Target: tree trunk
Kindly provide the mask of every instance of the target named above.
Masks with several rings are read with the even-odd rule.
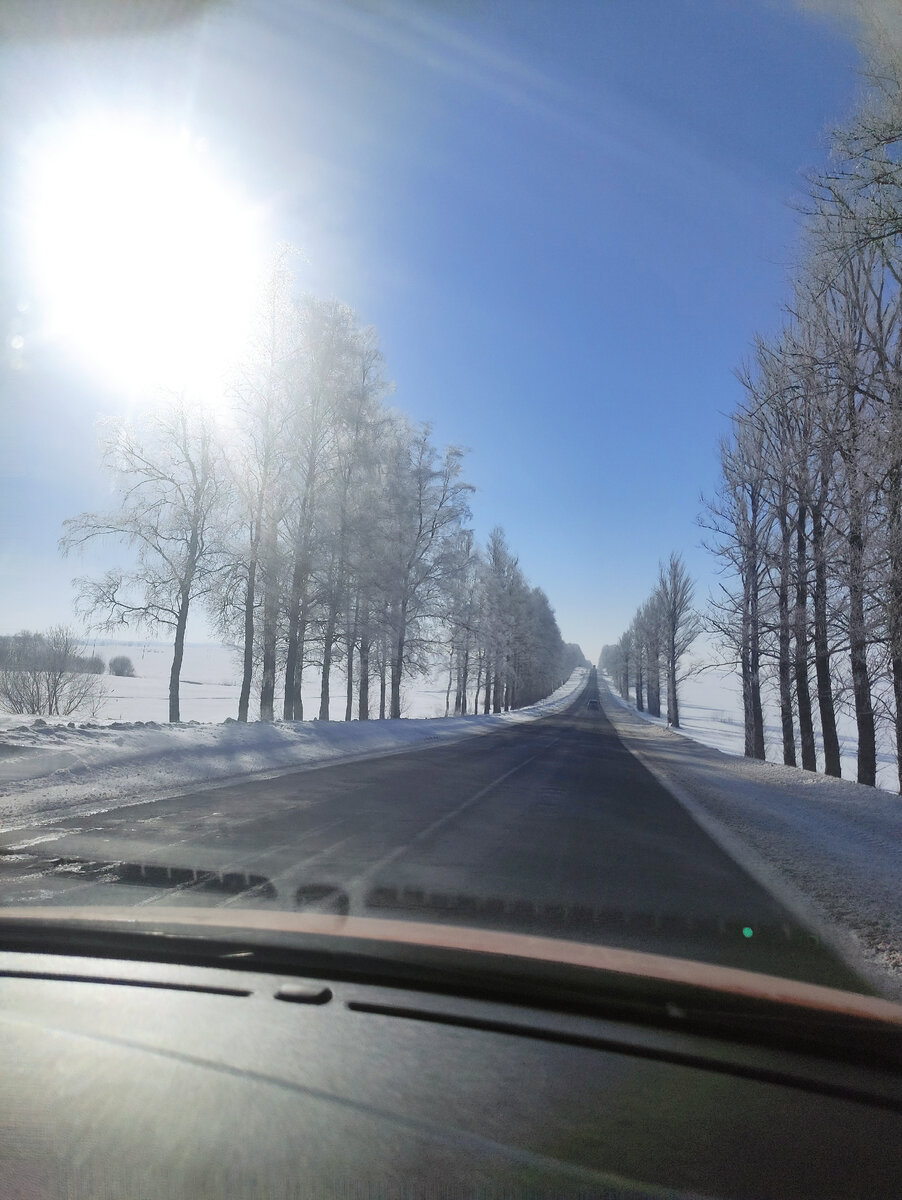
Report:
[[[277,606],[275,602],[274,587],[268,583],[264,599],[264,620],[262,644],[263,656],[260,708],[260,721],[274,721],[274,713],[277,627]]]
[[[850,657],[858,739],[857,782],[869,786],[876,786],[876,740],[867,657],[867,641],[864,602],[864,545],[860,498],[855,496],[850,504],[849,547],[850,553],[849,610]]]
[[[369,685],[370,663],[370,636],[367,622],[365,621],[360,633],[359,650],[359,677],[358,700],[358,720],[364,721],[369,719]]]
[[[766,756],[765,749],[763,709],[761,698],[760,659],[760,623],[757,566],[751,598],[749,641],[749,665],[753,731],[753,757],[764,762]]]
[[[751,621],[749,609],[749,595],[748,578],[743,579],[743,597],[741,615],[741,626],[739,644],[740,667],[744,722],[744,756],[754,759],[754,722],[751,681]]]
[[[285,692],[283,706],[283,715],[286,720],[303,720],[303,707],[297,675],[303,672],[303,653],[299,650],[305,638],[309,580],[309,557],[307,551],[306,541],[302,540],[296,549],[288,605],[288,630],[285,675]]]
[[[759,519],[761,499],[759,490],[755,486],[750,495],[750,535],[744,551],[744,606],[747,610],[748,628],[748,680],[751,727],[751,757],[764,761],[766,756],[765,749],[763,712],[761,697],[760,662],[760,562]]]
[[[346,695],[345,722],[351,722],[353,713],[353,689],[354,683],[353,654],[357,636],[357,605],[355,601],[355,609],[353,625],[346,624]]]
[[[242,682],[239,698],[238,720],[245,723],[248,721],[250,696],[252,686],[255,622],[256,588],[259,559],[259,551],[265,501],[264,489],[259,488],[251,519],[249,531],[250,539],[250,549],[246,587],[244,611]],[[268,474],[268,455],[264,455],[263,478]]]
[[[186,559],[186,567],[180,591],[174,642],[173,658],[170,674],[169,699],[169,722],[174,723],[180,722],[180,675],[183,659],[185,634],[186,630],[193,582],[197,565],[199,542],[199,519],[195,511]]]
[[[836,725],[835,706],[830,668],[827,609],[827,572],[823,541],[824,537],[823,521],[820,506],[812,508],[812,550],[815,567],[813,604],[814,614],[814,649],[818,704],[824,752],[825,772],[828,776],[841,777],[840,748]]]
[[[889,573],[887,606],[887,626],[891,665],[894,699],[894,725],[899,789],[902,794],[902,464],[896,464],[888,474],[887,505],[889,532]],[[898,432],[894,441],[898,443]]]
[[[468,708],[467,699],[469,664],[469,649],[465,649],[464,652],[461,670],[461,694],[460,715],[467,715]]]
[[[238,720],[246,723],[248,720],[250,695],[252,684],[253,666],[255,601],[257,565],[257,556],[255,550],[248,564],[248,573],[245,596],[242,683],[239,697]]]
[[[346,660],[346,695],[345,714],[344,718],[345,722],[351,722],[353,714],[353,690],[354,684],[353,661],[353,654],[349,651]]]
[[[677,659],[675,643],[671,640],[668,650],[667,675],[667,695],[668,721],[671,727],[678,729],[680,724],[677,688]]]
[[[288,638],[287,642],[283,706],[283,720],[289,721],[300,719],[295,712],[296,682],[298,671],[299,641],[298,613],[292,609],[289,613]]]
[[[635,653],[636,663],[636,706],[638,711],[644,711],[643,690],[644,692],[643,667],[643,655],[641,649],[637,648]]]
[[[289,600],[287,641],[283,711],[283,719],[288,720],[302,719],[295,710],[296,697],[298,692],[296,684],[299,660],[299,644],[303,636],[300,627],[300,618],[302,587],[302,573],[297,561],[292,574],[291,588]]]
[[[454,647],[452,646],[449,655],[449,661],[448,678],[445,701],[445,717],[447,718],[450,713],[450,697],[454,676]]]
[[[327,622],[323,645],[323,657],[321,678],[320,701],[318,719],[327,722],[330,718],[329,712],[330,706],[330,682],[333,646],[334,642],[334,624]]]
[[[646,679],[647,705],[649,714],[659,719],[661,715],[660,692],[660,654],[658,642],[649,647],[647,662]]]
[[[894,655],[892,659],[892,677],[894,697],[894,727],[897,762],[897,775],[900,793],[902,793],[902,656]]]
[[[337,620],[337,602],[333,594],[330,598],[326,622],[324,628],[323,653],[320,700],[318,719],[325,722],[330,720],[330,689],[332,660],[334,648]],[[335,591],[333,586],[330,593]]]
[[[401,686],[406,645],[406,604],[402,602],[397,611],[398,620],[395,624],[396,633],[392,651],[390,689],[390,717],[394,719],[401,718]]]
[[[275,529],[269,529],[266,534],[264,546],[264,580],[262,650],[263,659],[261,684],[260,721],[272,721],[274,717],[274,707],[279,598],[278,591],[278,573],[276,559]]]
[[[797,766],[796,758],[792,704],[790,645],[791,641],[789,611],[789,578],[791,559],[791,536],[788,515],[785,505],[780,506],[778,516],[781,532],[781,550],[779,566],[778,593],[778,677],[784,765]]]
[[[745,732],[745,756],[764,761],[765,753],[763,726],[763,715],[760,692],[760,635],[758,586],[759,582],[757,546],[750,540],[743,552],[743,595],[741,621],[740,652]],[[751,528],[757,528],[757,508],[753,508]]]
[[[800,500],[798,507],[796,526],[796,588],[794,622],[794,638],[795,648],[794,667],[802,765],[803,769],[816,772],[817,768],[814,730],[809,680],[808,601],[807,524],[807,508]]]
[[[387,662],[387,649],[386,640],[383,634],[381,645],[380,672],[380,688],[379,719],[383,721],[386,717],[386,684]]]
[[[303,671],[303,654],[298,655],[298,646],[305,639],[306,624],[305,617],[308,606],[311,563],[311,548],[318,475],[312,440],[306,458],[304,491],[294,547],[294,558],[288,608],[288,638],[285,675],[284,700],[285,719],[303,720],[303,704],[300,698],[300,683],[296,681],[296,674]]]
[[[301,620],[299,624],[298,654],[297,663],[294,673],[294,680],[293,721],[304,721],[304,710],[302,690],[303,686],[303,675],[305,664],[305,644],[307,623],[305,610],[301,615]]]
[[[180,675],[183,659],[185,634],[186,630],[190,598],[189,589],[183,588],[180,597],[175,631],[173,657],[170,674],[169,695],[169,722],[174,723],[180,722]]]
[[[401,685],[404,650],[404,638],[399,636],[392,654],[390,680],[390,701],[389,716],[393,719],[399,719],[401,715]]]

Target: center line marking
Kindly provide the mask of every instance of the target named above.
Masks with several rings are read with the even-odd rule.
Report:
[[[396,860],[416,844],[432,834],[476,803],[494,788],[531,763],[563,738],[563,733],[549,743],[536,753],[510,769],[489,783],[450,812],[443,815],[417,834],[406,843],[369,867],[354,879],[344,885],[349,888],[358,886],[372,878],[376,873]]]

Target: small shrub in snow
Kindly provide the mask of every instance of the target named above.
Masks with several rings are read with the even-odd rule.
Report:
[[[133,664],[131,660],[128,656],[122,655],[110,658],[108,669],[110,675],[121,677],[135,678],[135,672]]]

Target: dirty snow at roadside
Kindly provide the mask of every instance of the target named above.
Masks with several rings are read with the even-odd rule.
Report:
[[[100,811],[239,777],[447,743],[482,734],[560,711],[568,706],[585,686],[587,671],[580,669],[552,696],[530,708],[495,715],[432,719],[373,720],[366,722],[301,722],[197,724],[164,725],[155,721],[56,723],[5,717],[0,725],[0,827],[9,830],[40,814]]]
[[[688,808],[729,853],[770,889],[828,933],[838,934],[839,948],[851,949],[892,981],[891,990],[902,999],[902,803],[898,795],[778,764],[755,761],[720,752],[643,719],[600,682],[603,708],[628,746]]]

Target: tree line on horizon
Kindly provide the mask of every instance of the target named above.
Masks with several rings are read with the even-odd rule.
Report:
[[[218,413],[176,398],[135,426],[115,421],[103,431],[104,464],[116,482],[120,505],[109,514],[85,513],[66,521],[61,546],[65,554],[97,539],[114,538],[132,547],[134,564],[76,580],[79,611],[99,630],[135,626],[170,631],[174,643],[169,689],[169,720],[180,720],[179,685],[188,614],[201,604],[223,638],[239,649],[242,673],[237,719],[247,722],[256,690],[260,720],[303,720],[302,680],[311,668],[319,674],[318,720],[329,720],[334,667],[343,670],[345,720],[402,716],[402,682],[431,668],[446,653],[454,713],[498,712],[530,704],[549,694],[585,661],[578,647],[565,645],[546,594],[528,583],[499,528],[480,549],[469,526],[471,486],[462,478],[463,451],[456,447],[436,448],[428,425],[416,423],[386,403],[390,390],[374,329],[362,327],[352,309],[338,301],[294,293],[292,272],[283,257],[273,270],[250,352],[238,367]]]

